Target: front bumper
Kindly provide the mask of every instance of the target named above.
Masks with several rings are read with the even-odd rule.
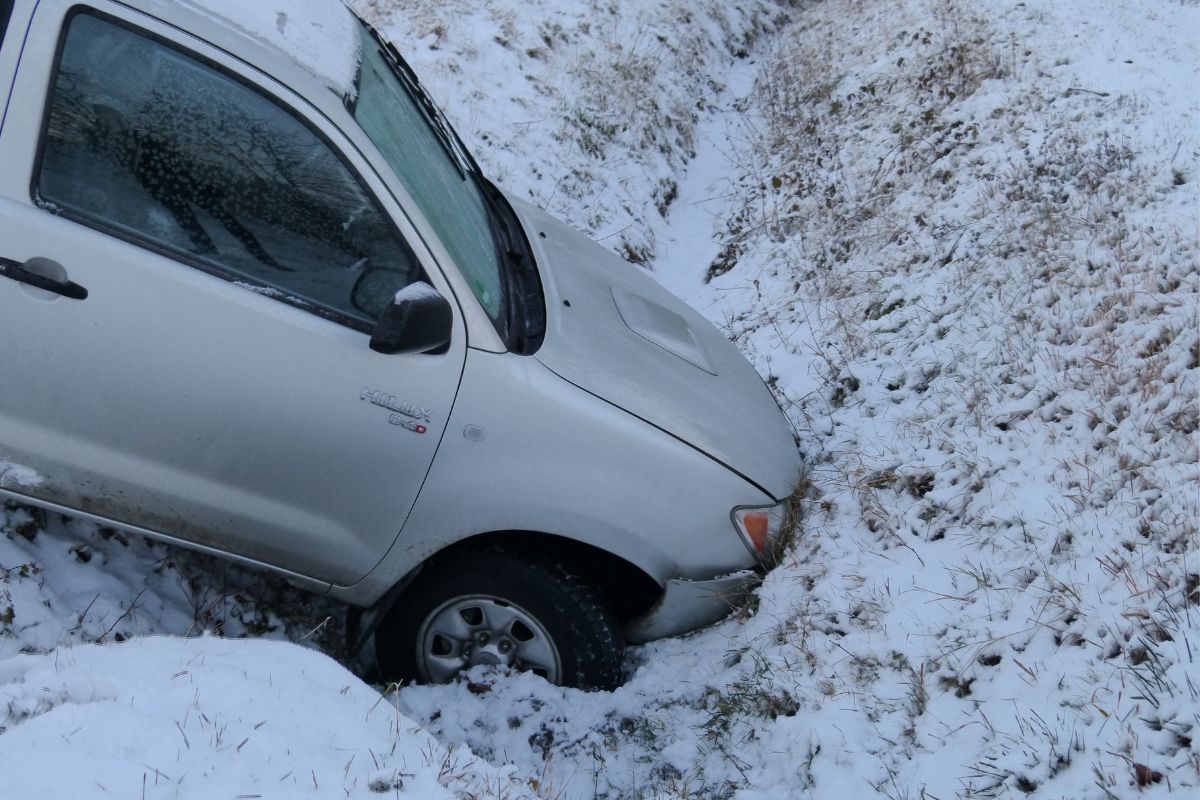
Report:
[[[636,644],[691,631],[722,619],[744,600],[760,580],[759,575],[752,570],[744,570],[709,580],[697,581],[679,579],[668,581],[664,593],[650,610],[627,625],[625,629],[625,641]]]

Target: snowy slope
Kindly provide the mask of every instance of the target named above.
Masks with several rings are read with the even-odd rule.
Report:
[[[779,0],[705,0],[646,2],[635,0],[537,0],[478,3],[467,0],[351,0],[351,6],[396,41],[493,179],[506,189],[568,221],[635,263],[649,263],[657,253],[656,233],[678,192],[677,183],[696,152],[695,127],[722,95],[729,64],[745,58],[763,35],[783,23],[789,3]]]
[[[754,607],[710,630],[631,650],[628,684],[611,694],[556,689],[533,677],[476,674],[452,687],[405,687],[368,714],[363,686],[319,656],[281,643],[143,640],[0,662],[0,709],[37,709],[47,694],[66,699],[33,718],[52,737],[0,720],[0,770],[10,775],[9,747],[27,764],[70,763],[74,717],[116,726],[188,767],[185,795],[206,772],[231,794],[270,794],[228,747],[191,752],[173,722],[212,743],[184,695],[219,714],[252,731],[268,683],[284,692],[261,718],[292,721],[293,733],[250,739],[261,761],[308,761],[318,776],[285,796],[342,797],[376,778],[362,757],[327,753],[326,728],[342,730],[358,749],[429,747],[430,757],[379,765],[415,774],[398,796],[436,797],[446,745],[516,771],[470,766],[462,796],[755,799],[1190,796],[1200,784],[1200,565],[1197,558],[1200,332],[1197,318],[1200,94],[1197,4],[1172,0],[997,0],[983,8],[963,0],[827,0],[817,3],[625,2],[360,0],[354,4],[395,39],[498,182],[600,236],[726,327],[786,399],[812,470],[806,521],[795,549],[767,579]],[[262,633],[335,645],[335,610],[244,572],[95,529],[9,509],[0,543],[0,658],[66,644],[216,628],[231,636]],[[171,769],[116,746],[94,770],[137,785]],[[409,717],[437,736],[440,746],[407,729]],[[163,698],[164,710],[139,709],[141,696]],[[375,727],[382,711],[403,737]]]
[[[960,2],[829,2],[805,6],[771,43],[752,93],[712,99],[724,112],[696,130],[697,152],[665,222],[655,225],[657,275],[729,329],[789,400],[813,471],[808,522],[793,557],[770,576],[752,618],[634,652],[629,684],[610,696],[581,696],[518,679],[479,696],[463,687],[403,690],[402,706],[447,739],[554,776],[569,797],[1105,796],[1195,790],[1198,781],[1197,712],[1197,327],[1196,6],[1176,3],[1000,2],[983,12]],[[517,138],[486,152],[511,173],[530,152],[561,173],[575,168],[571,155],[547,143]],[[465,70],[437,74],[452,117],[471,119],[473,77]],[[589,189],[599,198],[621,196],[621,183],[592,177]],[[728,85],[739,86],[745,73],[729,58]]]

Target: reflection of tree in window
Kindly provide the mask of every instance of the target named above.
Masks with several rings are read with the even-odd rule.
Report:
[[[98,151],[97,155],[119,158],[132,150],[132,159],[124,164],[147,192],[167,210],[192,242],[193,252],[206,255],[217,254],[217,247],[193,211],[193,205],[204,211],[223,226],[259,261],[278,270],[293,271],[279,263],[265,251],[254,234],[239,221],[230,202],[231,195],[245,198],[247,194],[240,181],[234,182],[217,167],[191,158],[192,152],[169,133],[148,129],[130,128],[119,113],[107,106],[96,106],[93,133],[96,143],[112,143]]]
[[[365,307],[353,287],[367,270],[387,273],[386,281],[374,274],[370,283],[392,293],[420,276],[414,257],[376,204],[329,146],[305,125],[274,102],[212,68],[138,34],[83,14],[72,20],[54,91],[38,196],[68,212],[94,219],[232,272],[234,278],[264,282],[289,296],[359,318],[374,319],[382,308],[383,294]]]

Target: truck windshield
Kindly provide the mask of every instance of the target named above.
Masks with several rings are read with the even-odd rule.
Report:
[[[500,234],[481,189],[481,177],[472,173],[477,169],[440,118],[440,114],[406,86],[400,64],[390,57],[384,45],[365,24],[357,98],[353,109],[356,120],[387,161],[438,236],[502,336],[507,338],[509,293],[497,238]]]

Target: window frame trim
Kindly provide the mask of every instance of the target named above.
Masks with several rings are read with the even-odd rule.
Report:
[[[418,254],[418,250],[399,228],[379,196],[331,138],[294,105],[242,74],[178,41],[92,6],[77,4],[66,10],[58,35],[43,106],[30,178],[29,197],[34,207],[125,242],[146,251],[235,285],[241,284],[247,291],[367,335],[373,332],[375,325],[268,281],[238,273],[193,254],[175,249],[140,235],[126,228],[58,204],[43,197],[38,190],[48,138],[49,127],[62,60],[72,23],[78,16],[90,16],[123,29],[169,49],[210,69],[263,98],[308,130],[331,151],[410,253],[420,273],[418,280],[430,281],[429,270]],[[235,56],[229,57],[253,70],[254,66]],[[165,22],[163,24],[188,35],[185,31]]]

